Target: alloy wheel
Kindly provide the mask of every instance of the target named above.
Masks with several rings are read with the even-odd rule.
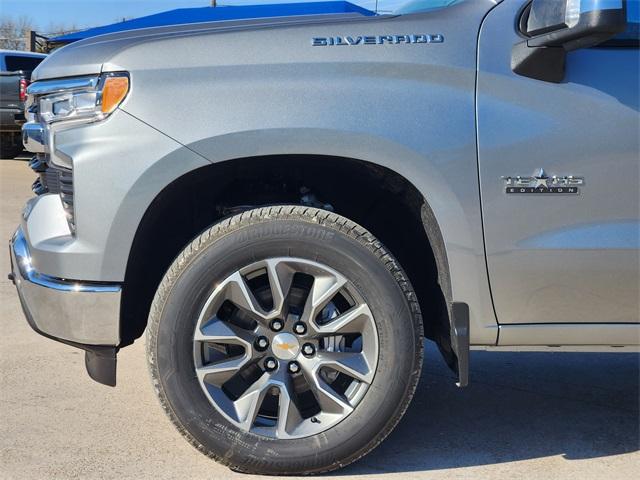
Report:
[[[330,428],[348,416],[362,400],[373,380],[378,360],[378,337],[372,312],[352,284],[338,272],[323,264],[299,258],[282,257],[259,261],[236,271],[215,287],[199,314],[193,339],[195,373],[204,392],[213,406],[230,421],[243,430],[259,435],[279,439],[300,438],[317,434]]]

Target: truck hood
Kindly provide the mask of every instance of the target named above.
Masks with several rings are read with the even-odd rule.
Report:
[[[386,16],[364,16],[358,13],[340,13],[338,14],[328,14],[221,21],[147,28],[97,36],[70,44],[54,52],[32,72],[32,81],[75,76],[95,75],[105,71],[118,71],[126,68],[111,61],[117,54],[136,45],[179,37],[198,36],[263,29],[274,29],[302,25],[313,25],[365,21],[372,19],[379,20]]]

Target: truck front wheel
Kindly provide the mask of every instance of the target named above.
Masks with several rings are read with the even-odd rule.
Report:
[[[212,226],[184,249],[169,269],[157,291],[150,312],[147,345],[149,367],[160,403],[179,431],[200,451],[235,470],[251,473],[272,474],[318,473],[333,470],[357,460],[378,445],[393,429],[405,411],[418,383],[422,360],[422,321],[415,295],[400,265],[374,236],[362,227],[332,212],[299,206],[273,206],[247,211]]]

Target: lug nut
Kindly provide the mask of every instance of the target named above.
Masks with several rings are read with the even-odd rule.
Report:
[[[263,336],[261,336],[256,339],[255,345],[257,350],[262,351],[266,350],[269,346],[269,342],[267,338]]]
[[[264,365],[265,369],[268,371],[272,371],[276,369],[278,365],[277,361],[274,358],[270,357],[265,360]]]
[[[283,322],[280,320],[276,319],[271,322],[270,326],[273,331],[281,331],[284,326]]]
[[[296,322],[298,323],[294,324],[293,329],[294,332],[299,335],[303,335],[306,333],[307,329],[306,325],[305,324],[301,322]]]
[[[300,371],[300,367],[298,363],[294,361],[293,361],[288,364],[288,369],[290,373],[294,374],[299,372]]]
[[[312,344],[308,343],[307,343],[302,346],[302,351],[303,355],[308,356],[306,357],[313,356],[315,353],[315,348]]]

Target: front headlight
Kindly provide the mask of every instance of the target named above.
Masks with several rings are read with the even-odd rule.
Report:
[[[28,98],[24,108],[27,121],[23,127],[23,140],[27,149],[31,152],[46,155],[46,162],[68,170],[73,168],[72,159],[56,148],[56,138],[59,133],[86,124],[103,120],[116,110],[125,99],[130,89],[130,78],[127,72],[113,72],[95,76],[73,77],[49,80],[42,80],[32,83],[27,90]]]
[[[114,111],[124,100],[129,90],[129,76],[125,73],[109,73],[96,77],[85,77],[37,82],[31,85],[28,90],[29,97],[28,104],[28,109],[32,111],[35,105],[41,123],[50,124],[65,121],[89,122],[102,120]]]

